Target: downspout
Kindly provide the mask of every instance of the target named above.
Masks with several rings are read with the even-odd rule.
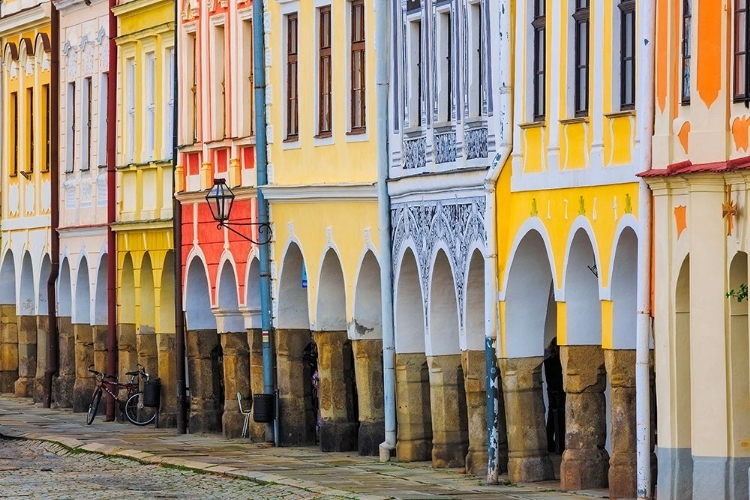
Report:
[[[256,174],[258,213],[258,222],[262,224],[269,222],[269,209],[261,188],[267,184],[266,94],[264,28],[264,0],[253,0],[253,64],[255,92]],[[270,259],[270,242],[259,245],[260,283],[262,342],[262,351],[264,394],[275,394],[273,366],[273,346]],[[278,447],[278,418],[274,418],[274,422],[266,424],[266,441],[272,441]],[[278,407],[275,413],[278,417]]]
[[[639,500],[651,498],[651,448],[649,338],[651,322],[651,250],[652,202],[650,190],[643,178],[639,179],[639,208],[640,234],[638,240],[636,357],[636,406],[637,468],[637,492]],[[637,120],[637,162],[638,171],[645,171],[651,169],[654,114],[654,70],[655,6],[654,0],[646,0],[638,4],[637,15],[638,35],[636,39],[643,42],[638,51],[637,92],[636,114]]]
[[[380,461],[386,461],[395,458],[396,440],[395,366],[395,340],[393,308],[390,202],[387,183],[389,170],[388,136],[389,90],[389,46],[388,42],[390,30],[388,0],[378,0],[375,4],[376,105],[377,183],[380,262],[383,364],[385,441],[380,445]]]
[[[179,76],[178,68],[179,30],[178,2],[174,2],[174,19],[175,23],[174,44],[174,57],[172,62],[174,66],[173,97],[175,104],[173,108],[173,122],[172,139],[173,143],[172,160],[173,188],[175,192],[173,198],[173,212],[174,262],[173,275],[175,289],[174,298],[175,330],[175,366],[177,410],[176,421],[178,434],[186,434],[187,430],[186,370],[185,365],[185,336],[183,306],[182,255],[182,219],[181,204],[176,195],[176,189],[178,185],[177,169],[178,149],[178,120],[179,114],[178,97],[179,88],[178,84]]]
[[[113,375],[118,372],[117,312],[117,255],[116,236],[111,225],[116,222],[116,150],[117,75],[117,20],[112,10],[117,4],[117,0],[109,0],[109,51],[107,115],[107,219],[108,223],[107,234],[107,330],[107,364],[106,373]],[[113,421],[115,417],[115,400],[107,394],[106,415],[106,421]]]
[[[498,16],[499,20],[498,46],[499,64],[497,87],[499,91],[496,113],[499,117],[497,134],[499,146],[484,181],[486,205],[486,225],[487,239],[485,261],[485,344],[488,459],[487,483],[497,485],[500,471],[498,452],[499,382],[496,348],[496,341],[499,328],[499,316],[498,293],[499,288],[497,230],[496,185],[501,172],[511,153],[513,136],[512,121],[512,44],[511,34],[512,24],[511,0],[502,0],[499,4]],[[493,90],[496,85],[490,85],[488,89]]]
[[[56,292],[56,284],[59,273],[59,158],[58,150],[59,140],[59,11],[51,1],[51,60],[50,75],[51,79],[50,90],[50,139],[50,184],[51,196],[50,259],[50,273],[47,283],[48,325],[47,366],[44,377],[44,399],[43,404],[45,408],[50,408],[52,399],[52,380],[59,370],[59,334],[56,310],[57,305]]]

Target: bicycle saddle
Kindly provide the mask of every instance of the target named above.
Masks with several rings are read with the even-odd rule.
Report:
[[[126,375],[136,376],[140,374],[139,373],[138,371],[132,371],[130,372],[126,372]]]

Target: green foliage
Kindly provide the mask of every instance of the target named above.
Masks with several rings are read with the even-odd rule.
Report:
[[[736,298],[739,303],[748,298],[748,285],[744,283],[740,283],[737,290],[732,289],[727,292],[725,296],[729,298],[732,297]]]

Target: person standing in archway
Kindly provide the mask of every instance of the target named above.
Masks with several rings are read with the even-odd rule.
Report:
[[[565,421],[565,393],[563,389],[563,377],[559,349],[557,342],[557,337],[554,337],[545,351],[544,360],[543,364],[544,368],[547,387],[548,405],[546,427],[548,447],[548,452],[560,454],[564,451]]]

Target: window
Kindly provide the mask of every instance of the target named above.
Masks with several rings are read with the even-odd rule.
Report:
[[[366,87],[365,74],[365,49],[364,0],[352,0],[350,10],[350,63],[351,67],[350,84],[350,132],[354,134],[364,132],[366,128],[366,108],[365,91]]]
[[[408,96],[409,124],[413,127],[417,127],[422,125],[422,92],[421,69],[421,59],[422,53],[421,46],[422,40],[421,19],[416,19],[409,22],[408,57],[408,81],[409,91]]]
[[[107,139],[108,135],[107,118],[108,94],[108,72],[101,73],[101,78],[99,86],[99,112],[98,135],[98,162],[99,166],[106,166],[107,162]]]
[[[18,173],[18,124],[18,93],[13,91],[10,95],[10,111],[12,119],[11,124],[12,133],[11,162],[11,170],[10,175],[15,177]]]
[[[735,0],[734,5],[734,97],[735,101],[742,101],[746,102],[750,101],[750,81],[747,76],[749,72],[750,62],[748,55],[750,51],[750,37],[748,36],[750,31],[750,23],[748,23],[748,0]]]
[[[298,22],[297,13],[287,15],[287,42],[286,93],[287,108],[286,111],[286,141],[292,141],[297,140],[299,131],[298,128],[298,83],[297,79],[298,71],[297,59],[298,53],[298,40],[297,36],[298,28]]]
[[[318,9],[318,123],[318,136],[327,137],[331,135],[332,127],[331,77],[331,7],[328,6]]]
[[[67,110],[66,115],[67,119],[66,136],[66,166],[65,171],[69,173],[74,171],[75,152],[76,112],[75,106],[76,100],[76,82],[69,82],[67,89]]]
[[[34,171],[35,139],[34,110],[34,92],[33,87],[26,89],[26,105],[28,110],[26,114],[27,118],[28,142],[28,147],[27,152],[28,162],[26,172],[30,173]]]
[[[174,92],[175,72],[175,52],[174,47],[168,47],[165,52],[165,73],[168,77],[165,90],[166,95],[165,104],[165,118],[167,125],[164,131],[164,139],[163,143],[165,148],[165,153],[164,157],[171,157],[173,148],[174,118],[175,96]]]
[[[691,43],[691,19],[692,15],[691,0],[683,0],[682,5],[683,7],[682,18],[682,89],[681,100],[682,104],[689,104],[691,95],[690,80]]]
[[[575,28],[575,91],[574,95],[575,109],[575,116],[588,116],[589,77],[589,65],[590,49],[589,44],[590,40],[589,35],[589,0],[576,0],[573,18]]]
[[[635,42],[636,38],[635,27],[635,0],[621,0],[618,6],[620,11],[620,104],[621,110],[632,110],[635,106]]]
[[[484,87],[482,68],[482,26],[481,3],[477,2],[469,5],[469,23],[470,27],[469,52],[469,93],[468,97],[469,115],[473,117],[479,117],[482,113],[482,103]]]
[[[146,62],[145,75],[146,79],[145,84],[146,112],[145,135],[144,134],[145,144],[144,159],[151,160],[154,158],[155,111],[155,54],[149,51],[146,55]]]
[[[44,133],[43,142],[44,146],[42,166],[42,172],[49,172],[50,168],[51,146],[51,132],[50,109],[50,85],[45,83],[42,87],[42,113],[44,122],[43,133]]]
[[[226,77],[225,66],[225,30],[224,25],[219,25],[214,27],[213,52],[213,80],[212,84],[213,108],[213,123],[214,139],[221,139],[227,137],[226,109],[227,99]]]
[[[198,120],[197,86],[196,41],[195,33],[190,33],[187,38],[187,48],[186,53],[190,55],[188,62],[189,66],[188,70],[189,80],[189,84],[190,93],[189,98],[188,115],[191,133],[189,139],[193,143],[197,142]]]
[[[82,150],[84,152],[81,165],[81,170],[89,170],[92,162],[92,149],[91,145],[92,133],[92,79],[91,77],[84,78],[83,93],[83,108],[82,113],[85,127],[82,135],[83,145]]]
[[[243,47],[245,47],[242,69],[242,76],[241,87],[244,98],[242,101],[243,109],[243,135],[254,135],[254,99],[255,95],[254,82],[253,37],[253,26],[251,20],[244,20],[242,24]]]
[[[546,56],[546,11],[545,0],[534,0],[534,17],[532,22],[533,34],[533,119],[536,121],[543,121],[545,117],[546,107],[545,96],[546,98],[546,82],[545,78]]]
[[[451,41],[452,37],[451,16],[450,10],[438,13],[438,36],[437,40],[438,46],[438,57],[437,68],[439,76],[438,79],[438,122],[447,122],[451,120],[452,100],[453,100],[452,89],[452,45]]]
[[[127,162],[131,163],[134,161],[135,147],[135,97],[134,93],[135,85],[135,58],[129,58],[126,62],[126,69],[127,91],[126,101],[127,119]]]

